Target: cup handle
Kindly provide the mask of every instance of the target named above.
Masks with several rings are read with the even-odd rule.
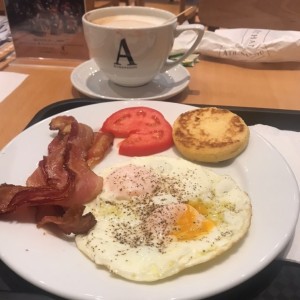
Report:
[[[192,46],[192,47],[187,50],[181,57],[176,60],[171,62],[167,61],[164,65],[161,71],[162,72],[164,72],[177,65],[180,63],[194,51],[199,44],[204,34],[205,29],[203,25],[199,24],[192,24],[188,25],[178,25],[175,31],[175,38],[178,37],[181,32],[188,30],[192,30],[197,33],[197,37]]]

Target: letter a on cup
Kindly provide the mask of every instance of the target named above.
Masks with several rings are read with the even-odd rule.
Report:
[[[119,62],[120,58],[125,57],[123,58],[127,58],[128,62],[128,65],[136,65],[136,64],[133,59],[130,52],[129,48],[127,44],[126,39],[122,39],[120,42],[118,53],[117,59],[115,63],[113,64],[118,65],[122,65]],[[123,49],[124,53],[124,54],[121,53]]]

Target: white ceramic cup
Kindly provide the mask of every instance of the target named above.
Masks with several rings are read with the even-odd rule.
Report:
[[[186,57],[192,53],[199,43],[202,38],[204,31],[204,27],[198,24],[188,25],[178,25],[176,16],[168,11],[147,7],[125,6],[117,6],[97,9],[85,13],[83,17],[83,25],[84,33],[90,55],[102,72],[113,82],[119,85],[126,86],[141,86],[151,81],[159,72],[164,72],[182,62]],[[185,30],[193,30],[198,34],[193,45],[181,58],[174,62],[167,61],[173,45],[174,39],[176,37]],[[99,20],[100,24],[95,24],[95,20]]]

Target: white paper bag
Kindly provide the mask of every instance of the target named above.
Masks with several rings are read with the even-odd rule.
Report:
[[[278,31],[262,29],[219,29],[214,32],[206,31],[202,40],[198,46],[195,52],[208,56],[232,60],[248,62],[300,62],[300,32],[296,31]],[[196,35],[191,31],[187,31],[175,39],[172,54],[177,54],[182,52],[191,45]]]

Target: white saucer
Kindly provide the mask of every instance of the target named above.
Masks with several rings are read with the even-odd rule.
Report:
[[[100,98],[112,100],[164,100],[177,94],[186,88],[190,80],[190,75],[186,68],[181,65],[178,65],[167,71],[158,75],[149,83],[143,86],[137,87],[123,87],[115,84],[108,80],[108,79],[98,68],[93,60],[88,60],[75,68],[71,74],[71,81],[74,87],[82,93],[93,98]]]

